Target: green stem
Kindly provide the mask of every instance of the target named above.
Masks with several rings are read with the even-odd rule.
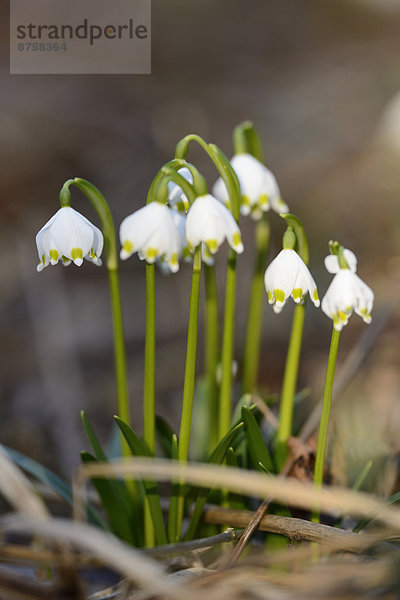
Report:
[[[210,453],[218,441],[218,433],[217,429],[218,417],[217,389],[216,373],[219,355],[219,325],[218,292],[215,265],[210,266],[205,264],[204,267],[205,289],[205,370],[208,383],[208,449]]]
[[[119,282],[118,273],[117,269],[108,269],[111,298],[113,322],[114,340],[114,352],[116,373],[118,408],[118,416],[126,423],[130,426],[130,415],[127,385],[127,379],[126,360],[124,336],[121,306]],[[128,451],[123,454],[130,457],[130,452]],[[127,450],[126,446],[124,445],[125,450]]]
[[[261,328],[263,312],[265,291],[264,286],[264,276],[270,239],[270,229],[266,215],[257,223],[255,235],[256,243],[256,259],[251,288],[247,322],[243,374],[242,393],[251,393],[255,391],[257,382],[261,336]]]
[[[127,382],[126,357],[121,303],[118,270],[118,255],[114,224],[109,207],[104,197],[98,189],[88,181],[80,178],[76,178],[66,181],[60,193],[60,201],[62,206],[67,206],[71,203],[69,186],[75,185],[87,196],[98,214],[101,224],[105,245],[106,264],[108,271],[110,288],[114,338],[114,349],[116,376],[118,412],[119,417],[130,425],[130,415]],[[127,444],[123,442],[123,454],[129,457],[130,453]]]
[[[277,438],[276,457],[279,469],[282,466],[287,454],[287,441],[292,433],[293,409],[293,402],[296,389],[300,355],[301,350],[303,330],[305,314],[305,304],[295,306],[292,327],[286,362],[281,395],[280,414]]]
[[[324,390],[321,416],[318,437],[314,474],[314,484],[316,488],[321,488],[323,481],[325,456],[326,452],[328,430],[332,398],[332,394],[339,342],[340,338],[340,332],[333,328],[329,354]],[[313,522],[319,522],[320,518],[319,511],[313,511]]]
[[[146,444],[152,455],[155,453],[155,265],[146,263],[146,317],[145,342],[144,390],[143,407],[144,422],[143,427],[143,436]]]
[[[234,332],[234,319],[236,284],[236,253],[232,250],[229,251],[227,268],[224,324],[222,344],[222,374],[220,392],[219,424],[218,429],[220,439],[229,431],[231,417],[232,387],[232,367]],[[187,156],[190,141],[195,141],[202,147],[214,163],[224,182],[227,189],[232,213],[236,221],[239,222],[241,197],[240,185],[237,176],[225,154],[215,144],[207,144],[199,135],[189,134],[178,143],[175,150],[175,157],[183,159]]]
[[[224,323],[222,345],[222,369],[220,390],[219,413],[219,439],[221,440],[229,430],[231,419],[232,391],[232,368],[234,337],[235,301],[236,275],[236,254],[231,248],[229,252],[226,279],[226,287],[224,317]]]
[[[190,299],[187,344],[184,385],[178,448],[178,460],[185,463],[188,459],[190,438],[195,382],[195,374],[197,350],[198,322],[200,285],[201,265],[201,245],[196,247],[194,254]],[[176,525],[177,529],[177,537],[179,537],[182,525],[184,506],[184,493],[182,481],[180,487],[178,500]]]
[[[195,372],[197,349],[198,323],[201,262],[201,246],[199,245],[195,250],[194,256],[189,311],[187,346],[184,385],[179,440],[178,459],[181,461],[187,461],[189,448],[192,412],[195,380]]]

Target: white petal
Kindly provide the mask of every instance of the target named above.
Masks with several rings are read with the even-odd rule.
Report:
[[[338,273],[340,268],[339,264],[338,255],[328,255],[324,260],[325,266],[328,272],[334,274]],[[352,273],[356,273],[357,265],[357,259],[354,253],[350,250],[344,249],[343,253],[350,270]]]
[[[343,253],[350,270],[352,273],[356,273],[357,267],[357,259],[355,255],[352,251],[348,249],[344,249]]]
[[[171,271],[176,272],[179,268],[180,236],[172,215],[172,211],[166,205],[156,202],[152,202],[126,218],[121,224],[120,229],[120,237],[122,248],[120,255],[123,260],[135,252],[138,252],[141,260],[145,259],[148,263],[152,264],[158,259],[165,259]]]
[[[264,186],[266,186],[269,172],[263,164],[250,154],[243,153],[236,155],[232,158],[231,163],[238,177],[240,183],[242,195],[246,197],[250,200],[251,205],[258,203],[260,196],[268,193]]]
[[[308,292],[311,299],[314,304],[317,308],[320,306],[320,301],[318,295],[317,287],[315,282],[307,266],[299,256],[300,261],[299,264],[299,271],[294,285],[294,289],[303,289],[303,296]]]
[[[253,156],[246,153],[242,153],[234,156],[231,160],[231,164],[237,174],[240,185],[242,197],[242,201],[240,209],[243,215],[249,215],[251,212],[253,219],[259,219],[260,211],[264,212],[269,210],[271,204],[273,209],[280,213],[288,212],[288,207],[281,199],[279,188],[275,178],[271,171]],[[212,189],[213,195],[226,205],[229,206],[229,198],[227,189],[223,180],[219,178],[214,185]]]
[[[220,201],[226,205],[229,205],[229,197],[227,189],[224,182],[222,178],[220,176],[214,184],[212,188],[212,195],[215,197]],[[250,212],[250,207],[249,210]]]
[[[51,226],[51,237],[59,253],[72,260],[79,266],[83,263],[83,258],[72,256],[76,248],[82,251],[82,257],[88,255],[93,245],[94,239],[94,232],[90,223],[81,215],[71,207],[62,207],[56,214],[56,218]]]
[[[238,253],[244,252],[239,228],[231,212],[219,201],[211,195],[207,194],[196,199],[189,211],[186,224],[186,237],[193,248],[201,242],[206,243],[210,252],[214,254],[226,237],[230,246]]]
[[[347,324],[349,316],[352,314],[354,307],[357,303],[356,289],[354,283],[354,277],[358,277],[348,269],[340,269],[333,279],[322,301],[321,306],[324,313],[334,321],[335,328],[340,331],[343,326]]]
[[[353,278],[356,289],[357,303],[354,308],[355,312],[360,316],[361,316],[366,323],[371,323],[371,313],[373,305],[374,299],[374,294],[371,288],[361,280],[361,278],[354,274]]]
[[[96,263],[94,264],[101,264],[100,255],[103,248],[103,236],[101,231],[82,215],[71,207],[62,207],[57,212],[46,224],[39,232],[36,237],[36,241],[39,255],[41,261],[38,266],[38,270],[42,270],[49,262],[54,265],[62,258],[64,264],[68,264],[73,260],[79,267],[82,263],[84,257]]]
[[[335,255],[329,254],[331,255],[326,256],[324,260],[324,263],[326,268],[329,273],[334,274],[338,273],[340,268],[337,256]]]
[[[149,236],[149,228],[148,226],[152,219],[152,214],[153,208],[148,208],[156,203],[151,203],[141,208],[125,218],[121,223],[119,231],[120,240],[122,248],[120,255],[123,260],[127,258],[133,253],[138,251]],[[127,249],[127,244],[129,244],[129,249]]]
[[[264,278],[265,286],[269,296],[269,303],[275,302],[275,311],[280,311],[293,290],[297,275],[299,271],[298,254],[293,250],[283,249],[267,268]]]

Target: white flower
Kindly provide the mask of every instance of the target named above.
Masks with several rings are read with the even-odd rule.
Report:
[[[220,202],[210,194],[197,197],[190,208],[186,220],[186,237],[189,244],[189,248],[192,249],[202,242],[206,244],[207,248],[211,254],[215,254],[226,237],[230,246],[238,253],[242,253],[244,248],[241,239],[241,234],[238,226],[231,212]]]
[[[67,206],[60,208],[57,212],[44,226],[38,233],[36,237],[36,243],[40,261],[36,271],[41,271],[50,263],[55,266],[61,258],[64,265],[69,265],[72,261],[78,266],[82,265],[84,257],[100,267],[101,263],[100,257],[103,247],[103,237],[102,232],[81,214],[71,207]]]
[[[307,292],[309,292],[311,299],[316,307],[320,305],[316,284],[306,265],[294,249],[283,249],[267,268],[264,278],[269,303],[274,305],[273,308],[276,313],[280,313],[290,295],[296,303],[302,302]]]
[[[356,273],[357,260],[353,252],[344,248],[343,253],[349,268],[340,268],[337,255],[330,255],[325,258],[325,265],[329,273],[335,273],[335,275],[321,303],[321,308],[326,315],[333,320],[334,328],[339,332],[348,322],[348,320],[354,310],[367,323],[371,323],[371,314],[374,298],[374,292],[361,279]]]
[[[262,213],[267,211],[271,208],[278,213],[285,213],[289,212],[288,206],[283,202],[277,182],[272,172],[263,165],[263,164],[250,154],[242,153],[234,156],[230,162],[238,177],[242,193],[241,214],[246,215],[251,214],[253,218],[258,219],[262,216]],[[213,186],[213,194],[221,201],[229,206],[229,196],[224,181],[220,177]]]
[[[168,202],[171,207],[177,209],[181,211],[187,211],[189,207],[189,202],[186,195],[178,184],[173,181],[168,181]],[[189,183],[193,184],[193,179],[192,175],[190,171],[186,166],[181,168],[176,172],[186,179]]]
[[[121,259],[126,259],[135,252],[138,252],[139,258],[146,261],[151,264],[155,262],[157,258],[164,259],[173,273],[179,270],[179,263],[180,237],[170,209],[165,205],[154,201],[148,204],[127,217],[122,222],[120,226],[120,239],[122,247],[120,254]]]

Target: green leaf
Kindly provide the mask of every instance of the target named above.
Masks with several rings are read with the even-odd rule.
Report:
[[[145,492],[153,522],[156,541],[157,545],[163,545],[168,543],[161,506],[157,483],[153,481],[148,480],[143,482]],[[115,415],[114,419],[126,440],[131,451],[134,456],[152,456],[145,444],[129,426],[123,420],[116,416]]]
[[[125,507],[117,493],[113,484],[110,480],[101,478],[92,478],[91,480],[98,493],[109,520],[113,533],[133,546],[135,543],[135,538],[133,533],[129,514],[125,509]],[[104,462],[105,461],[98,461],[94,456],[83,450],[81,457],[84,464]]]
[[[155,423],[157,439],[163,451],[165,456],[170,459],[172,458],[171,450],[172,444],[172,438],[175,434],[172,428],[166,419],[160,415],[156,415]]]
[[[206,501],[210,490],[207,488],[200,488],[198,493],[190,523],[184,539],[189,540],[193,539],[199,522],[201,518]],[[208,463],[221,464],[225,457],[227,451],[238,432],[243,428],[243,422],[240,422],[227,433],[214,450],[207,461]]]
[[[245,406],[254,410],[256,409],[256,405],[252,401],[252,394],[247,393],[242,395],[234,408],[231,423],[231,427],[242,421],[242,407]]]
[[[107,461],[107,457],[104,452],[92,427],[89,421],[86,416],[85,412],[82,410],[80,414],[81,418],[83,424],[88,438],[90,442],[94,452],[96,458],[100,461]]]
[[[2,445],[1,446],[8,455],[18,466],[55,492],[71,506],[73,502],[71,486],[64,480],[56,474],[36,461],[24,455],[13,449]],[[102,528],[109,530],[108,524],[97,510],[93,506],[89,505],[87,507],[89,520],[92,524],[96,524]]]
[[[274,472],[274,467],[272,459],[265,443],[258,424],[252,412],[246,406],[242,406],[242,416],[245,426],[248,446],[251,460],[255,469],[263,471],[263,469],[260,465],[260,463],[270,472]]]
[[[134,493],[130,493],[125,482],[117,479],[109,480],[110,484],[113,486],[115,494],[123,504],[126,512],[130,515],[131,519],[137,520],[140,511],[137,491],[133,489]],[[94,454],[98,461],[104,462],[108,462],[108,458],[103,450],[99,441],[83,409],[81,412],[81,417],[85,430],[94,452]]]

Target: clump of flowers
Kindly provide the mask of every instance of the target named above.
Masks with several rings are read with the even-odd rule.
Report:
[[[120,249],[117,244],[114,224],[109,206],[101,192],[91,182],[78,178],[67,180],[60,192],[61,207],[36,236],[40,272],[49,264],[74,262],[79,267],[85,258],[100,267],[103,247],[109,276],[113,317],[118,414],[115,420],[121,432],[121,453],[125,456],[154,456],[158,453],[157,438],[168,457],[183,463],[192,458],[279,474],[288,455],[288,440],[294,434],[293,421],[307,298],[318,308],[320,304],[316,283],[308,268],[309,250],[304,226],[283,201],[275,177],[263,163],[259,139],[252,124],[247,122],[234,129],[234,157],[230,162],[219,148],[192,133],[178,142],[174,156],[158,170],[150,186],[146,203],[123,220],[119,228]],[[181,540],[186,517],[185,539],[193,538],[201,529],[201,514],[208,496],[204,489],[187,485],[183,476],[172,485],[168,517],[163,514],[160,495],[156,482],[115,480],[103,486],[94,477],[93,482],[101,498],[111,529],[126,542],[137,546],[173,543]],[[187,329],[187,344],[179,431],[175,431],[156,414],[156,262],[164,273],[177,273],[182,259],[190,264],[192,271]],[[369,324],[374,300],[374,293],[356,274],[357,260],[354,253],[335,242],[330,242],[331,255],[325,258],[325,266],[334,277],[322,301],[322,310],[333,322],[316,459],[314,482],[317,487],[322,484],[330,406],[340,333],[353,311]],[[131,424],[123,321],[118,270],[119,258],[125,260],[135,253],[146,263],[146,306],[143,389],[143,435],[139,436]],[[290,297],[294,300],[293,320],[281,390],[277,430],[266,439],[259,424],[261,416],[251,394],[257,392],[257,375],[260,358],[262,310],[266,302],[265,291],[275,313],[280,313]],[[237,279],[236,262],[244,250],[239,222],[241,214],[254,217],[255,262],[249,303],[242,382],[234,387],[235,316]],[[187,158],[191,143],[197,143],[211,161],[219,176],[210,195],[205,178]],[[284,220],[283,248],[267,267],[271,223],[267,214],[271,208]],[[93,204],[101,223],[101,230],[71,207],[70,187],[77,187]],[[197,345],[201,281],[204,274],[204,377],[197,377]],[[226,268],[224,304],[220,302],[215,262],[220,260],[219,249],[226,239],[229,246]],[[106,456],[84,414],[83,421],[95,454],[82,453],[83,462],[104,462]],[[227,494],[220,494],[225,505],[232,500]],[[202,419],[191,419],[197,407]],[[190,515],[187,509],[194,500],[194,507]],[[320,519],[314,510],[314,520]]]

